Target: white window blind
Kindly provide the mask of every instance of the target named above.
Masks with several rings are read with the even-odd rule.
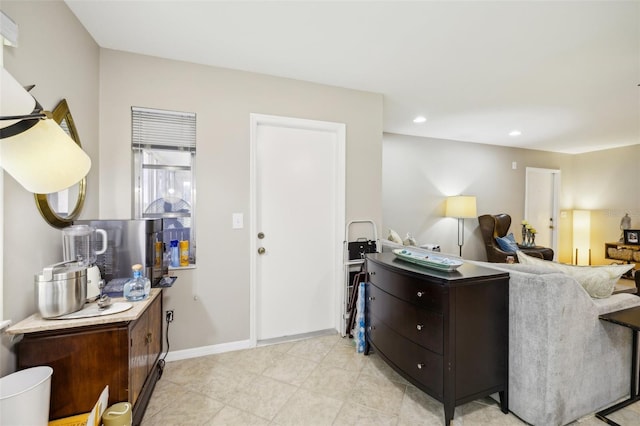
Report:
[[[138,107],[132,107],[132,147],[137,148],[195,150],[196,142],[196,114],[194,113],[163,110]]]

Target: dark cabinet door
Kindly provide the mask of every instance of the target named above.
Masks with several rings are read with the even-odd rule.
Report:
[[[51,383],[50,420],[89,412],[93,407],[98,397],[106,385],[109,385],[109,404],[128,400],[128,329],[126,325],[118,326],[93,327],[83,331],[67,331],[36,334],[26,334],[18,346],[18,370],[35,366],[46,365],[54,368]]]
[[[134,405],[137,401],[143,386],[157,359],[161,350],[162,343],[161,298],[156,298],[141,317],[131,326],[130,352],[130,397],[129,401]]]

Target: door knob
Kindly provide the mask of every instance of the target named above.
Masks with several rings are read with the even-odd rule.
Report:
[[[257,235],[258,239],[263,239],[265,236],[263,232],[259,232]]]
[[[263,255],[266,251],[264,247],[260,247],[259,249],[258,247],[258,254],[262,255],[262,253]]]

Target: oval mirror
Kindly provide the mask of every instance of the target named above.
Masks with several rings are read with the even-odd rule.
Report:
[[[78,218],[83,206],[86,194],[86,176],[80,181],[71,187],[55,193],[45,194],[34,194],[35,200],[39,211],[47,223],[57,228],[63,228],[72,224],[73,221]],[[80,140],[71,114],[66,99],[62,99],[52,112],[53,118],[78,145],[81,146]]]

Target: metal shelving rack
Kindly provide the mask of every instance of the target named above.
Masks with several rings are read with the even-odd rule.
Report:
[[[341,334],[343,338],[348,334],[347,323],[349,317],[348,304],[350,298],[351,292],[356,290],[352,288],[351,278],[352,273],[356,273],[361,269],[365,259],[364,258],[354,259],[350,259],[349,252],[349,243],[359,239],[349,241],[352,226],[356,224],[369,224],[372,228],[371,233],[372,237],[371,241],[375,242],[375,252],[381,252],[381,245],[378,238],[377,229],[374,221],[370,220],[354,220],[347,223],[345,231],[345,239],[343,243],[343,264],[344,274],[343,297],[342,315]]]

